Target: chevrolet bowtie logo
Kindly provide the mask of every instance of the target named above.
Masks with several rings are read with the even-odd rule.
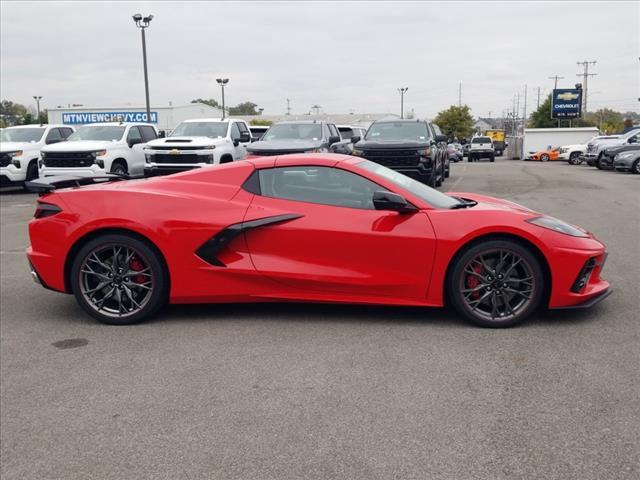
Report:
[[[579,96],[577,93],[565,92],[562,93],[557,95],[557,99],[560,100],[569,101],[577,99]]]
[[[169,154],[179,154],[179,150],[177,149],[171,149],[170,151],[169,149]]]

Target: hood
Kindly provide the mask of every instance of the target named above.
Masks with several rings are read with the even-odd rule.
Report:
[[[221,144],[227,141],[226,138],[220,137],[214,138],[203,136],[194,137],[184,136],[176,136],[174,137],[161,138],[153,140],[147,143],[147,147],[173,147],[177,148],[184,147],[201,147]]]
[[[478,205],[473,207],[475,209],[509,211],[529,215],[539,215],[539,213],[526,207],[511,201],[483,195],[475,193],[459,192],[447,192],[447,195],[458,197],[478,202]]]
[[[355,148],[364,150],[371,149],[398,149],[425,148],[431,145],[428,140],[392,140],[384,141],[362,140],[355,144]]]
[[[40,144],[33,142],[0,142],[0,151],[2,152],[23,151],[27,150],[40,149]]]
[[[42,152],[79,152],[103,150],[108,150],[110,147],[119,146],[118,142],[104,141],[87,141],[65,141],[49,145],[42,148]]]
[[[250,152],[288,152],[286,151],[297,152],[319,149],[323,146],[323,141],[321,140],[280,140],[258,141],[247,146],[247,150]]]

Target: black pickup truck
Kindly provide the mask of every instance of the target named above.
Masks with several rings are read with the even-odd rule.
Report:
[[[449,173],[449,164],[447,148],[447,137],[441,134],[437,126],[428,121],[404,119],[388,119],[374,122],[369,128],[364,139],[352,136],[352,140],[355,144],[352,155],[359,156],[380,164],[404,174],[432,187],[440,186]]]

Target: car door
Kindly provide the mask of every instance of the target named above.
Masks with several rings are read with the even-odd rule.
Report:
[[[237,122],[238,129],[240,133],[239,155],[235,160],[244,159],[246,156],[247,151],[246,149],[249,144],[250,146],[252,136],[250,131],[246,123],[241,121],[242,122]]]
[[[430,223],[425,213],[403,214],[375,209],[372,202],[373,192],[386,189],[357,174],[336,168],[323,166],[300,166],[296,165],[257,170],[256,193],[245,216],[245,225],[257,220],[261,228],[252,228],[246,232],[247,245],[256,269],[285,287],[318,293],[322,292],[353,298],[387,298],[404,299],[408,302],[419,302],[425,298],[435,251],[435,237]]]
[[[146,144],[140,131],[138,126],[131,126],[127,136],[127,145],[130,150],[130,153],[128,161],[128,170],[130,175],[140,175],[144,173],[144,169],[145,159],[143,150]]]
[[[230,131],[229,133],[231,141],[232,141],[233,155],[234,160],[238,160],[246,158],[246,147],[240,142],[241,138],[240,128],[238,122],[232,122],[230,126]]]

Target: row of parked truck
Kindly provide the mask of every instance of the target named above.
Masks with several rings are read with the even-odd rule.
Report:
[[[449,175],[449,160],[445,136],[435,124],[427,121],[391,119],[375,122],[368,130],[361,126],[337,125],[330,122],[317,120],[281,122],[268,127],[250,125],[242,119],[196,119],[183,121],[165,139],[152,124],[119,122],[83,125],[76,130],[66,125],[33,125],[5,128],[0,133],[0,179],[3,186],[21,184],[40,176],[67,175],[94,177],[111,174],[134,177],[162,175],[235,161],[254,156],[269,156],[294,153],[328,152],[357,155],[377,162],[415,178],[431,186],[439,186]]]

